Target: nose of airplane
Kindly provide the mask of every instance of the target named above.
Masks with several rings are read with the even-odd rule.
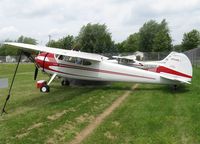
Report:
[[[39,64],[38,54],[35,58],[35,62],[38,66]]]
[[[35,63],[38,65],[36,66],[42,67],[42,63],[44,59],[42,55],[41,57],[41,54],[37,55],[35,58]]]

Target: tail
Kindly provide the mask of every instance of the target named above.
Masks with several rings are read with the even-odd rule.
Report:
[[[185,83],[189,83],[192,79],[192,65],[190,61],[186,55],[182,53],[172,52],[166,57],[166,58],[161,61],[162,66],[161,64],[157,69],[157,72],[162,74],[162,77],[169,79],[174,80]]]

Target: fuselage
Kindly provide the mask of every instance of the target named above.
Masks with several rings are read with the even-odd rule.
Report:
[[[103,60],[100,62],[95,61],[91,61],[83,59],[69,57],[47,53],[41,53],[35,58],[36,62],[44,72],[46,72],[52,74],[56,73],[59,76],[65,78],[80,79],[85,80],[106,81],[114,81],[144,83],[151,83],[172,84],[176,84],[179,82],[175,82],[170,80],[164,79],[160,77],[160,73],[156,73],[154,72],[123,65],[116,63],[109,62],[109,60]]]

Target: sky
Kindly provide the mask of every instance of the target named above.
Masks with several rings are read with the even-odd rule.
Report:
[[[173,44],[179,44],[182,40],[183,34],[194,29],[200,30],[200,0],[38,0],[0,0],[0,41],[7,39],[15,40],[21,35],[37,39],[38,44],[45,45],[51,34],[51,39],[57,39],[67,35],[72,35],[77,36],[82,26],[91,23],[95,23],[106,24],[110,33],[112,34],[112,39],[116,42],[121,42],[126,39],[129,35],[139,31],[144,23],[150,20],[155,20],[160,23],[165,18],[168,24],[173,41]]]

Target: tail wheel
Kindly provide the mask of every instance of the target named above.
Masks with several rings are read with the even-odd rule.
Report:
[[[44,93],[48,93],[50,91],[50,87],[47,85],[45,85],[41,87],[40,90],[40,91]]]
[[[61,83],[62,86],[67,86],[71,83],[67,80],[62,80]]]
[[[175,92],[178,88],[178,85],[173,85],[173,89]]]

